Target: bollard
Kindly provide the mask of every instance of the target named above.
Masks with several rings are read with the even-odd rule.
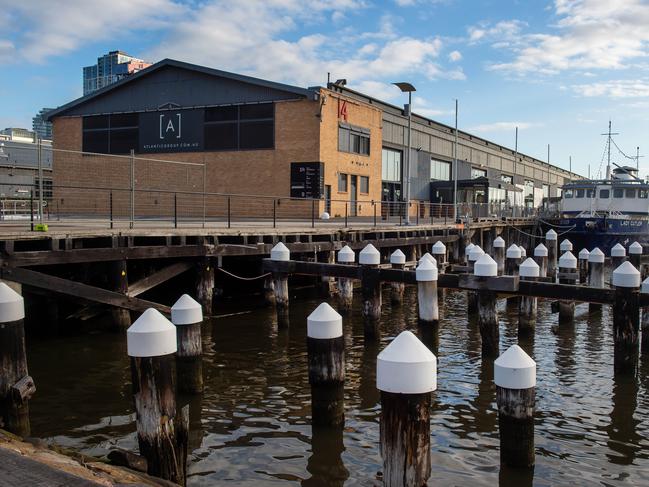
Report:
[[[521,261],[521,249],[517,244],[513,244],[506,250],[505,268],[504,273],[509,276],[513,276],[518,275],[518,267]],[[518,296],[514,296],[512,297],[508,297],[506,300],[508,306],[517,306],[520,300]]]
[[[499,325],[497,309],[497,292],[487,289],[482,289],[477,293],[478,297],[478,323],[482,341],[482,353],[483,357],[497,357],[499,348]],[[478,277],[480,281],[486,281],[488,277],[492,277],[497,276],[497,264],[488,254],[484,254],[475,262],[474,275]]]
[[[610,252],[611,262],[611,267],[613,270],[618,268],[626,259],[626,251],[624,247],[619,243],[618,243],[612,247]]]
[[[204,257],[198,262],[197,283],[197,288],[196,293],[197,299],[201,304],[206,317],[212,315],[214,290],[215,284],[215,277],[214,270],[209,257]]]
[[[0,427],[14,434],[25,437],[30,436],[30,428],[28,400],[35,391],[34,381],[28,374],[25,340],[24,324],[25,310],[23,297],[3,282],[0,285]]]
[[[442,273],[444,272],[446,263],[448,262],[447,253],[447,249],[443,242],[437,241],[432,248],[432,253],[433,257],[437,260],[438,264],[438,271]]]
[[[578,253],[578,265],[579,283],[584,284],[588,284],[589,266],[589,257],[590,253],[585,247]]]
[[[202,305],[185,293],[176,302],[171,309],[171,322],[176,325],[177,337],[177,352],[176,359],[178,386],[179,392],[191,394],[200,394],[203,390],[202,347],[201,326],[203,319]]]
[[[530,296],[520,296],[519,321],[519,326],[518,330],[520,335],[534,331],[537,315],[537,298]],[[528,258],[519,266],[519,274],[521,280],[535,281],[540,275],[540,269],[537,263],[532,258]]]
[[[185,485],[186,478],[188,407],[178,416],[176,406],[176,374],[174,354],[177,350],[176,331],[174,325],[156,310],[150,308],[143,313],[127,331],[127,350],[131,360],[131,371],[137,423],[137,433],[140,454],[147,459],[148,474]]]
[[[567,239],[565,239],[561,242],[560,247],[560,251],[562,255],[566,252],[570,251],[571,253],[573,250],[573,245],[571,241]]]
[[[342,317],[328,303],[322,303],[307,317],[307,336],[308,374],[312,397],[312,424],[320,426],[342,426],[344,422],[344,399],[345,359]]]
[[[557,262],[558,254],[557,241],[558,235],[554,230],[550,229],[546,234],[545,238],[546,240],[546,245],[548,252],[548,261],[546,275],[552,279],[552,282],[555,282],[556,278],[557,268]]]
[[[493,242],[493,257],[497,264],[498,274],[499,276],[504,274],[505,256],[505,241],[502,237],[498,236]]]
[[[353,280],[346,278],[338,278],[338,295],[339,309],[344,313],[351,311],[353,300]],[[355,261],[355,253],[347,244],[337,252],[337,260],[339,264],[353,265]]]
[[[479,245],[473,245],[469,254],[468,259],[468,263],[469,271],[471,274],[474,270],[475,262],[485,253]],[[477,313],[478,308],[478,292],[469,290],[467,293],[467,307],[469,315]]]
[[[438,271],[436,266],[428,260],[423,260],[416,269],[416,278],[418,285],[418,298],[419,324],[429,324],[433,326],[437,326],[439,322],[438,300],[437,289]]]
[[[641,340],[641,349],[644,355],[645,354],[649,353],[649,307],[642,308],[641,327],[641,331],[642,335]],[[641,289],[641,294],[649,294],[649,277],[642,282]]]
[[[634,267],[640,271],[642,276],[642,266],[641,259],[643,252],[643,248],[641,244],[636,241],[629,246],[628,255],[629,253],[629,260]]]
[[[475,263],[484,253],[483,249],[479,246],[478,245],[474,245],[471,249],[471,250],[468,256],[468,260],[469,272],[473,272],[474,267]]]
[[[469,243],[469,244],[465,246],[465,250],[464,261],[466,264],[467,265],[469,265],[469,255],[473,247],[475,247],[475,244],[471,243]]]
[[[589,254],[589,272],[588,283],[590,287],[601,288],[605,287],[604,267],[605,255],[599,248],[595,247]],[[601,311],[602,307],[601,303],[589,303],[589,312]]]
[[[498,410],[498,415],[500,442],[500,454],[501,464],[517,468],[528,468],[534,466],[535,461],[534,448],[534,418],[536,374],[536,363],[517,345],[513,345],[494,362],[494,381],[496,385],[496,399]]]
[[[281,272],[275,272],[273,276],[275,295],[275,300],[278,328],[284,328],[289,326],[289,301],[288,278],[288,274]],[[282,242],[278,242],[271,250],[270,259],[274,261],[290,261],[290,251]]]
[[[524,247],[519,245],[519,247],[521,254],[521,261],[518,262],[521,262],[527,257],[526,250]]]
[[[639,290],[641,283],[640,272],[629,262],[624,262],[613,271],[611,283],[615,290],[615,298],[613,309],[614,353],[614,366],[615,372],[635,371],[637,365],[639,340]]]
[[[437,265],[437,261],[430,253],[426,252],[427,253],[423,254],[421,258],[419,259],[418,264],[424,261],[425,260],[427,260],[436,265]]]
[[[383,461],[383,486],[388,487],[420,487],[425,485],[431,473],[430,438],[430,412],[432,401],[432,393],[437,387],[436,357],[415,335],[408,331],[404,331],[385,348],[377,357],[377,375],[376,386],[381,392],[380,443],[381,454]]]
[[[548,250],[546,246],[541,243],[535,247],[534,252],[534,261],[538,264],[539,268],[539,273],[540,277],[547,277],[548,255]]]
[[[392,304],[398,305],[402,304],[405,285],[403,282],[392,282],[391,285],[392,292],[391,295],[391,300]],[[391,268],[404,270],[406,260],[405,255],[401,250],[397,249],[391,254],[390,258]]]
[[[576,284],[577,276],[576,270],[577,268],[577,260],[573,254],[569,251],[567,251],[559,258],[559,283],[572,285]],[[571,323],[574,321],[575,301],[563,301],[559,300],[559,323]]]
[[[368,244],[359,254],[359,263],[361,266],[361,280],[363,304],[362,312],[364,320],[364,330],[366,338],[375,338],[379,336],[379,325],[381,310],[381,283],[379,279],[379,275],[380,253],[372,244]]]

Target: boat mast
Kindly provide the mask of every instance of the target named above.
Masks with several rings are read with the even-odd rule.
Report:
[[[611,147],[612,135],[619,135],[619,133],[611,133],[611,122],[609,119],[608,129],[608,133],[600,135],[605,135],[608,137],[607,142],[607,152],[608,156],[607,158],[606,175],[606,180],[609,180],[611,175]]]

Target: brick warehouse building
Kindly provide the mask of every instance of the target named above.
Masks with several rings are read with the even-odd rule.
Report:
[[[59,210],[86,213],[105,212],[108,203],[107,190],[113,188],[111,196],[117,215],[127,212],[131,174],[131,149],[135,153],[134,176],[138,198],[135,205],[138,214],[168,215],[174,192],[180,192],[184,214],[196,214],[201,192],[250,195],[250,202],[236,211],[253,214],[255,205],[269,205],[260,196],[322,198],[317,211],[327,210],[334,216],[345,213],[371,216],[375,210],[372,202],[402,200],[404,154],[407,141],[407,120],[404,110],[336,84],[305,89],[171,60],[163,60],[132,76],[65,105],[47,114],[53,125],[55,148],[53,167],[54,197]],[[497,201],[539,206],[544,197],[558,196],[560,186],[571,176],[567,171],[521,154],[515,159],[514,151],[459,131],[458,160],[458,200],[471,203]],[[414,201],[451,203],[451,189],[454,129],[413,114],[411,164],[411,196]],[[224,198],[210,196],[207,205],[208,216],[223,215]],[[306,205],[284,203],[284,209],[307,211]],[[195,165],[174,165],[164,161],[178,161]]]

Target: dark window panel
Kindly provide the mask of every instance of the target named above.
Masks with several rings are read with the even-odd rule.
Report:
[[[92,129],[108,129],[109,125],[109,119],[108,115],[101,115],[97,116],[87,116],[83,117],[83,130]]]
[[[228,121],[236,121],[238,116],[238,106],[228,106],[226,107],[219,107],[209,108],[205,109],[205,122]]]
[[[240,120],[259,119],[274,118],[274,109],[272,103],[265,103],[267,104],[262,104],[244,105],[240,106]]]
[[[369,177],[365,176],[360,176],[360,192],[365,194],[369,193]]]
[[[205,150],[236,150],[238,146],[237,127],[237,123],[223,123],[221,124],[206,125],[204,132],[204,144]]]
[[[89,131],[83,133],[82,150],[85,152],[109,153],[109,130],[99,130],[97,131]]]
[[[110,131],[110,152],[113,154],[129,154],[131,149],[136,150],[138,149],[138,129],[118,129]]]
[[[339,143],[338,151],[349,152],[350,150],[350,130],[346,128],[339,127],[338,133]]]
[[[127,114],[114,114],[110,116],[110,125],[111,129],[115,128],[126,127],[139,127],[139,114],[135,113],[129,113]]]
[[[274,146],[274,121],[265,121],[261,122],[240,122],[240,149],[272,149]]]

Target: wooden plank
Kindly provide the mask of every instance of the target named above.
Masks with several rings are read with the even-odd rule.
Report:
[[[195,265],[191,262],[184,261],[172,264],[134,283],[130,285],[126,296],[135,297],[151,289],[188,270]]]
[[[540,282],[525,281],[521,280],[519,283],[519,291],[517,294],[544,298],[586,302],[590,302],[606,304],[612,304],[614,301],[614,290],[610,289],[596,288],[581,286]]]
[[[477,275],[458,275],[458,284],[460,288],[470,290],[488,290],[496,292],[514,293],[518,292],[519,276],[505,276],[481,278]]]
[[[360,266],[354,266],[339,264],[333,264],[312,262],[294,261],[275,261],[268,259],[263,259],[263,270],[267,272],[275,272],[292,274],[321,275],[333,277],[343,277],[353,279],[360,279]]]
[[[111,291],[81,283],[35,271],[22,268],[4,267],[0,273],[3,279],[18,282],[25,285],[48,290],[54,293],[68,295],[78,298],[140,312],[144,312],[147,308],[154,308],[166,314],[170,314],[170,308],[160,304],[126,296],[117,292]]]

